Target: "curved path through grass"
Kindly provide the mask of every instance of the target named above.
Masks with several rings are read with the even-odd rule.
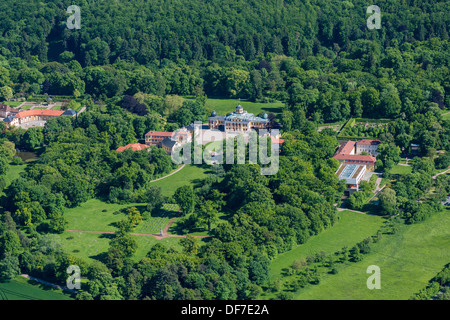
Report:
[[[185,166],[185,164],[183,164],[183,165],[174,171],[167,175],[157,179],[149,181],[150,183],[158,181],[166,178],[178,172],[184,168]]]

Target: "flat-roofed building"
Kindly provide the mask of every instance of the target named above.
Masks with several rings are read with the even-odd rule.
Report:
[[[366,172],[366,165],[348,164],[342,163],[336,172],[336,174],[340,180],[344,180],[347,188],[347,193],[351,194],[359,189],[359,185],[364,176]]]

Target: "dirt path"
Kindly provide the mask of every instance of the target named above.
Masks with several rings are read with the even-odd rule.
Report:
[[[371,215],[376,216],[376,215],[368,213],[367,213],[360,211],[350,209],[346,208],[337,208],[338,211],[349,211],[362,214],[367,215]]]
[[[160,178],[150,181],[149,181],[150,183],[158,181],[166,178],[178,172],[184,168],[185,166],[185,165],[184,163],[181,167],[169,174]]]
[[[169,234],[168,231],[171,226],[175,221],[176,218],[172,218],[164,228],[163,231],[163,236],[160,235],[162,234],[158,234],[136,233],[130,233],[130,235],[141,236],[151,236],[158,240],[159,240],[170,237],[186,237],[186,235],[181,235]],[[115,232],[109,231],[99,231],[79,230],[75,230],[69,229],[68,232],[92,233],[101,234],[115,234]],[[194,235],[194,237],[199,238],[206,238],[211,236],[204,236]]]
[[[48,286],[50,286],[59,289],[71,292],[72,293],[79,293],[79,291],[67,288],[67,287],[62,286],[51,283],[41,279],[30,276],[27,274],[20,274],[20,276],[21,276],[28,279],[39,282]]]
[[[437,176],[447,173],[450,169],[449,167],[448,169],[444,171],[433,176],[431,177],[434,179],[436,179]]]

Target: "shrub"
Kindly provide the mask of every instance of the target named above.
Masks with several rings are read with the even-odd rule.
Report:
[[[305,259],[303,258],[295,260],[292,264],[292,267],[294,270],[298,270],[307,265],[307,263]]]
[[[23,160],[19,157],[14,157],[12,163],[14,165],[21,165],[23,164]]]

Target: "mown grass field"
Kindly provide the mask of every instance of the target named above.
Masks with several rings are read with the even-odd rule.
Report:
[[[138,208],[146,205],[137,203],[129,204],[110,204],[97,199],[91,199],[75,208],[66,209],[64,215],[69,224],[67,229],[76,230],[101,231],[116,231],[115,223],[116,223],[125,217],[125,214],[114,214],[118,211],[122,209],[134,206]]]
[[[51,288],[42,284],[32,281],[18,275],[16,278],[10,281],[6,282],[0,283],[0,300],[74,300],[67,294],[63,294],[62,290]]]
[[[401,174],[399,175],[407,174],[412,172],[412,166],[406,166],[397,164],[397,165],[394,166],[390,172],[392,174]]]
[[[265,103],[252,102],[245,99],[241,99],[240,103],[245,110],[256,115],[260,113],[269,113],[271,112],[277,115],[281,114],[284,104],[283,102]],[[218,115],[224,115],[233,111],[235,111],[236,107],[239,103],[239,100],[235,99],[218,99],[208,98],[206,102],[206,107],[211,110],[215,110]]]
[[[88,262],[95,260],[102,260],[108,250],[110,239],[115,235],[107,234],[74,232],[67,232],[67,231],[59,236],[60,240],[67,252]],[[180,238],[174,237],[170,237],[158,240],[152,236],[131,236],[138,242],[138,248],[133,257],[133,261],[138,261],[143,258],[153,245],[157,243],[162,243],[169,247],[173,247],[179,250],[181,250],[179,243]]]
[[[320,284],[303,288],[295,295],[295,299],[316,300],[326,299],[339,300],[406,300],[421,289],[426,286],[428,281],[438,273],[450,260],[450,210],[445,208],[442,212],[421,223],[410,225],[402,225],[399,231],[393,235],[384,235],[380,242],[374,245],[371,252],[363,257],[362,261],[343,266],[337,275],[328,275],[321,280]],[[381,289],[369,290],[365,284],[370,274],[365,273],[370,265],[378,265],[381,272]]]
[[[376,233],[376,232],[383,223],[384,219],[382,217],[362,214],[346,210],[338,212],[339,221],[331,228],[317,235],[312,237],[304,244],[300,245],[285,253],[280,254],[271,262],[269,275],[271,280],[280,277],[283,268],[291,266],[294,261],[322,251],[328,253],[332,253],[340,249],[345,246],[352,246],[367,237]]]
[[[126,213],[118,213],[119,210],[135,206],[141,213],[146,210],[146,205],[137,203],[127,204],[109,204],[96,199],[91,199],[78,207],[65,210],[65,216],[69,223],[67,230],[80,230],[75,232],[71,231],[66,231],[57,237],[63,245],[67,252],[88,261],[102,258],[108,250],[110,239],[115,235],[101,232],[117,232],[116,223],[126,217]],[[156,214],[139,224],[131,233],[144,234],[159,234],[161,229],[165,227],[172,217],[179,216],[178,210],[178,206],[174,204],[165,204],[160,213]],[[138,249],[133,258],[137,261],[144,257],[151,247],[159,241],[170,247],[181,249],[178,243],[180,238],[168,238],[160,240],[156,240],[153,236],[139,235],[133,235],[138,244]],[[83,231],[94,231],[92,232],[81,232]]]
[[[162,209],[157,213],[152,215],[152,217],[144,221],[137,226],[133,232],[133,233],[152,234],[159,234],[161,230],[167,225],[172,218],[180,216],[179,209],[178,205],[174,204],[164,204]]]
[[[172,196],[176,190],[178,188],[185,185],[195,185],[196,181],[207,177],[207,175],[210,171],[207,166],[186,165],[183,169],[172,175],[168,177],[158,181],[152,182],[150,186],[159,186],[165,196]]]

